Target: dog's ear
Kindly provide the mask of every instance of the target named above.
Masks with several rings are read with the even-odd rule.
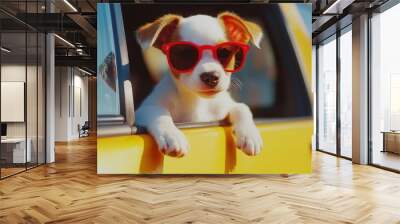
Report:
[[[255,46],[259,48],[259,47],[263,33],[261,28],[256,24],[252,22],[243,19],[237,15],[233,13],[229,12],[222,12],[217,17],[223,24],[225,28],[225,31],[229,39],[231,40],[243,42],[248,42],[251,40]]]
[[[168,14],[163,16],[151,23],[146,24],[139,28],[136,32],[136,37],[138,42],[142,48],[142,49],[146,49],[152,46],[156,47],[160,49],[163,44],[168,42],[171,38],[179,23],[182,17],[177,15],[172,14]]]

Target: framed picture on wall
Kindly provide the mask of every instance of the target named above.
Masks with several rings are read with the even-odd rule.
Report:
[[[98,137],[98,173],[297,173],[310,172],[312,121],[310,86],[311,68],[311,4],[201,4],[192,3],[156,4],[114,4],[98,4],[98,84],[98,112],[99,118]]]

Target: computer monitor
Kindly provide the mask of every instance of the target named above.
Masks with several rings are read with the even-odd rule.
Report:
[[[7,124],[5,123],[1,123],[1,135],[2,137],[5,136],[3,137],[7,136]]]

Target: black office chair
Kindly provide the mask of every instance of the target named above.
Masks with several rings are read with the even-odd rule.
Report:
[[[83,137],[87,137],[89,136],[89,132],[90,126],[89,121],[85,121],[84,125],[82,126],[78,125],[79,138]]]

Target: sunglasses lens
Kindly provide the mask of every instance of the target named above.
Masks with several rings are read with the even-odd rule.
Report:
[[[238,45],[230,44],[226,44],[218,47],[217,51],[217,55],[218,59],[223,66],[225,70],[233,71],[239,68],[242,64],[244,60],[244,51],[242,47]]]
[[[196,47],[188,44],[178,44],[171,46],[169,54],[170,54],[170,62],[173,67],[177,70],[187,70],[193,68],[196,64],[198,59],[199,53]]]

